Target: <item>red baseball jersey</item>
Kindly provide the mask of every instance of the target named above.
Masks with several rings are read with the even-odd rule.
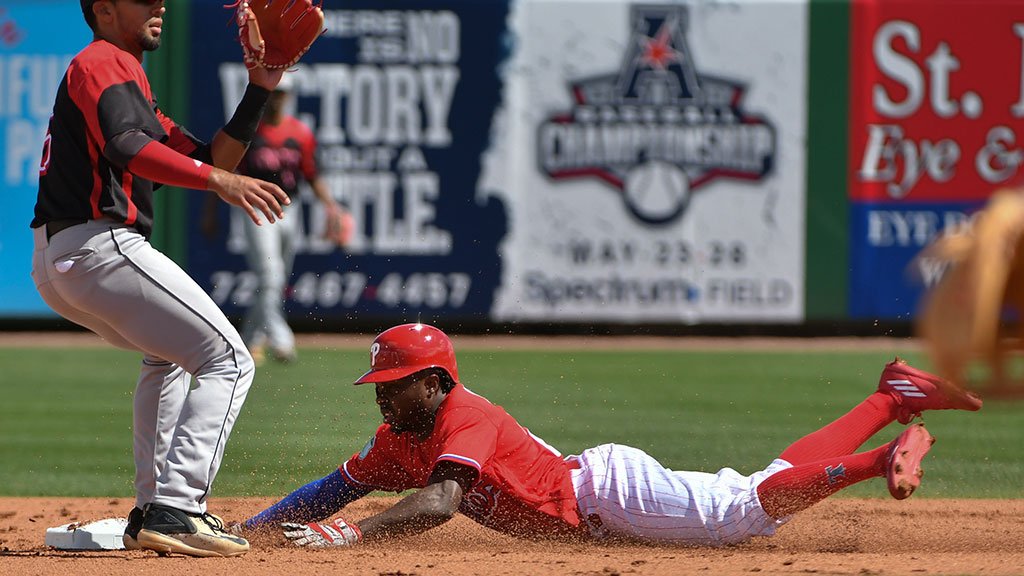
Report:
[[[290,197],[295,198],[300,177],[311,183],[318,175],[316,160],[316,141],[310,128],[293,116],[284,116],[278,124],[261,123],[253,140],[245,156],[239,166],[239,171],[250,176],[278,184]]]
[[[411,433],[395,434],[388,423],[380,426],[375,435],[360,453],[354,455],[340,468],[346,477],[358,484],[379,490],[396,491],[424,488],[437,462],[449,461],[472,467],[479,472],[475,484],[464,494],[459,511],[486,527],[512,535],[580,535],[585,533],[579,515],[568,464],[557,451],[532,434],[504,410],[458,383],[439,407],[433,433],[423,441]]]
[[[105,217],[133,226],[147,238],[151,233],[153,222],[153,182],[134,175],[125,168],[137,150],[126,156],[115,154],[107,145],[110,140],[125,133],[137,131],[185,155],[192,155],[205,145],[162,113],[157,107],[149,82],[141,65],[131,54],[103,40],[95,40],[74,57],[58,89],[41,160],[39,194],[31,227],[35,228],[53,220],[77,218],[94,219]],[[138,140],[138,148],[148,140]]]

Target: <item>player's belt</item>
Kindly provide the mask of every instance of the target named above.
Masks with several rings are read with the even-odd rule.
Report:
[[[73,226],[86,223],[88,219],[63,219],[59,220],[55,220],[45,223],[47,240],[49,240],[60,231]]]

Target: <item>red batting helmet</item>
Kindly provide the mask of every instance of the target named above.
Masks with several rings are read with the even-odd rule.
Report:
[[[358,379],[355,384],[388,382],[402,378],[427,368],[440,368],[446,371],[453,381],[458,383],[458,375],[455,355],[452,343],[445,333],[430,325],[416,323],[396,326],[381,333],[376,337],[370,348],[371,362],[371,369]]]

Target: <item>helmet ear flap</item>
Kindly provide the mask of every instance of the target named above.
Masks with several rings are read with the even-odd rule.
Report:
[[[439,380],[439,388],[442,392],[447,393],[451,391],[455,386],[456,383],[446,368],[438,367],[435,372]]]

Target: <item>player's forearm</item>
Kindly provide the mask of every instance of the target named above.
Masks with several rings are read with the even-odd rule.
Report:
[[[319,176],[310,181],[310,186],[318,199],[325,207],[332,207],[338,205],[331,195],[326,183]]]
[[[456,513],[463,493],[461,488],[456,481],[446,480],[429,486],[401,500],[393,507],[379,514],[367,518],[357,523],[364,539],[384,539],[416,534],[438,526],[453,518]]]
[[[340,472],[337,470],[322,478],[315,480],[296,490],[283,499],[244,522],[246,529],[254,529],[266,526],[273,526],[283,522],[294,522],[305,523],[321,520],[338,512],[346,505],[366,495],[371,490],[348,483]]]
[[[141,147],[128,163],[126,167],[131,173],[151,181],[169,185],[195,189],[207,189],[213,168],[209,165],[191,159],[154,140],[150,140],[147,144]]]
[[[210,150],[213,165],[227,171],[234,171],[242,159],[248,148],[247,144],[229,136],[220,129],[215,135],[210,145]]]
[[[257,130],[270,94],[270,90],[254,83],[250,83],[230,120],[225,125],[214,137],[210,145],[214,166],[229,171],[233,171],[241,160],[255,135]]]

